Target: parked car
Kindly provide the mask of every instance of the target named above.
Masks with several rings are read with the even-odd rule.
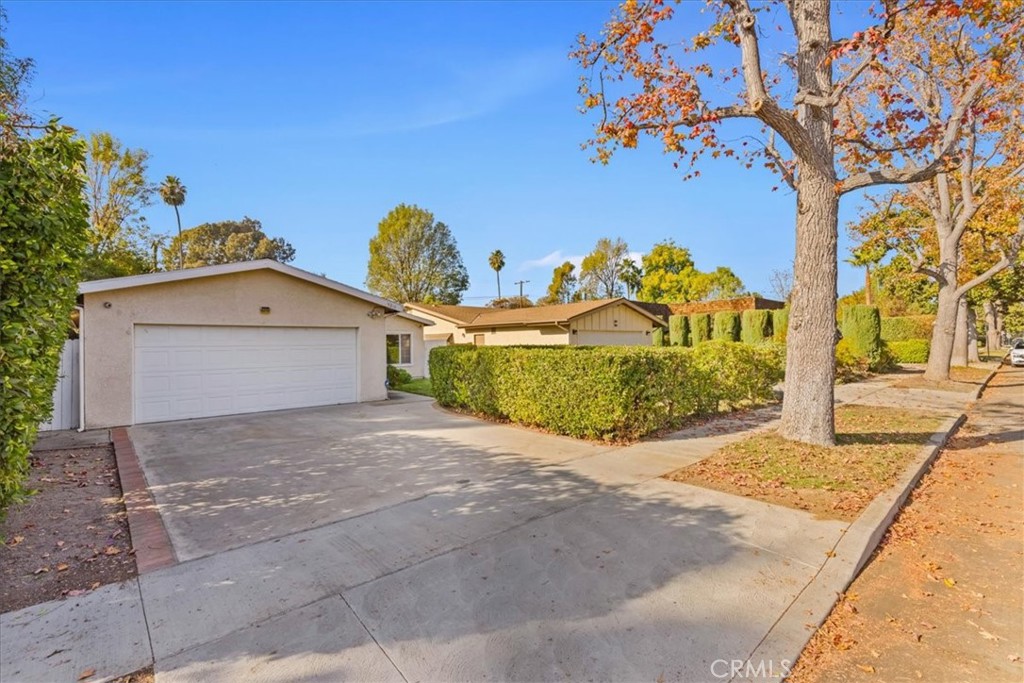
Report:
[[[1016,366],[1024,366],[1024,341],[1017,341],[1011,350],[1010,357],[1011,365]]]

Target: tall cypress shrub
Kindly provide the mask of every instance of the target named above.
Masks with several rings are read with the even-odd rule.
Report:
[[[740,316],[738,312],[730,311],[722,311],[715,314],[712,338],[716,340],[733,341],[740,341]]]
[[[669,318],[669,344],[672,346],[690,346],[690,336],[689,321],[687,317],[683,315],[671,315]]]
[[[773,332],[772,337],[774,342],[785,344],[788,331],[789,307],[771,311],[772,317],[772,328]]]
[[[747,310],[742,312],[741,333],[741,339],[744,343],[755,344],[768,340],[772,337],[772,321],[770,311],[766,310]]]
[[[854,305],[845,309],[842,321],[841,331],[851,352],[857,357],[867,359],[873,363],[881,357],[882,344],[881,339],[881,320],[878,307],[863,305]]]
[[[689,323],[691,334],[692,346],[696,346],[711,339],[712,327],[711,314],[703,313],[689,315]]]

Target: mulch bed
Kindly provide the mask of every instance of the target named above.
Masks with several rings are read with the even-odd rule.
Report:
[[[11,508],[0,526],[0,578],[0,612],[7,612],[43,602],[69,596],[77,596],[106,584],[128,580],[137,574],[118,474],[112,445],[33,452],[28,486],[38,491],[24,503]]]

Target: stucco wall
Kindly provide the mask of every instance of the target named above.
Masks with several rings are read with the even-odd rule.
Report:
[[[385,334],[411,334],[411,364],[395,364],[399,367],[409,372],[415,379],[425,376],[425,356],[423,330],[423,325],[395,315],[388,315],[385,319]],[[433,331],[433,327],[428,328]]]
[[[467,343],[473,343],[473,335],[478,334],[484,334],[484,345],[502,346],[507,345],[565,345],[569,343],[567,331],[554,326],[537,328],[484,328],[467,330]]]
[[[133,420],[133,397],[132,378],[135,324],[230,325],[262,326],[353,327],[358,329],[359,364],[358,373],[359,401],[386,399],[385,381],[386,363],[384,319],[372,319],[366,315],[372,304],[348,295],[269,270],[261,270],[88,294],[84,296],[85,311],[82,323],[82,360],[84,364],[85,427],[96,428],[131,424]],[[271,307],[270,314],[259,313],[263,306]]]
[[[453,339],[452,343],[457,344],[471,343],[473,338],[453,323],[428,312],[417,309],[413,309],[408,311],[413,315],[433,321],[434,325],[428,328],[428,334],[432,335],[445,334],[443,335],[451,334]]]

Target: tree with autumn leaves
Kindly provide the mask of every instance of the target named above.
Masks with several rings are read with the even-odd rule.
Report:
[[[903,57],[886,49],[898,36],[918,42],[922,52],[931,49],[931,36],[904,17],[914,12],[961,18],[971,26],[970,35],[989,33],[1005,43],[1019,42],[1020,18],[1007,3],[979,0],[887,0],[873,10],[873,25],[842,39],[833,36],[831,0],[800,0],[752,5],[748,0],[706,0],[700,13],[695,4],[669,5],[661,0],[628,0],[620,6],[597,39],[581,35],[574,56],[584,71],[580,88],[584,109],[598,114],[593,144],[597,160],[607,163],[615,149],[637,147],[641,133],[659,139],[666,153],[677,155],[693,178],[700,172],[693,167],[704,155],[736,157],[748,166],[760,162],[779,173],[796,194],[796,243],[781,434],[789,439],[823,445],[834,444],[835,327],[837,272],[838,208],[840,197],[876,186],[924,182],[956,167],[961,130],[969,116],[977,116],[980,100],[991,82],[1010,75],[994,53],[988,63],[967,72],[954,100],[945,104],[936,121],[915,100],[901,101],[897,113],[865,92],[877,92],[876,75]],[[916,155],[904,156],[845,135],[851,110],[856,113],[860,131],[888,130]],[[738,119],[754,123],[764,133],[758,145],[733,146],[724,128]],[[729,54],[732,66],[723,72],[711,63],[711,55]],[[681,21],[703,22],[702,30],[686,28],[683,41],[678,38]],[[788,24],[770,25],[775,8],[786,14]],[[784,46],[771,54],[778,41],[766,38],[776,28]],[[775,73],[766,68],[772,62],[782,65]],[[677,9],[688,17],[676,21]]]
[[[911,184],[889,196],[886,207],[868,215],[853,228],[862,241],[855,255],[893,250],[908,256],[916,272],[931,278],[938,285],[937,314],[925,378],[936,381],[949,379],[950,364],[963,365],[968,361],[968,294],[1014,264],[1024,232],[1024,95],[1020,76],[1024,61],[1019,40],[1008,40],[998,28],[980,24],[963,12],[932,12],[921,9],[903,13],[896,22],[900,28],[889,41],[883,67],[867,74],[860,101],[847,101],[840,135],[852,144],[843,164],[863,165],[864,155],[898,157],[909,163],[922,164],[925,158],[946,150],[958,163],[923,182]],[[940,127],[964,91],[975,83],[982,83],[952,145],[940,150],[942,141],[916,134],[922,127]],[[873,100],[885,104],[888,116],[885,126],[870,126],[863,112]],[[927,50],[913,36],[928,35]]]

